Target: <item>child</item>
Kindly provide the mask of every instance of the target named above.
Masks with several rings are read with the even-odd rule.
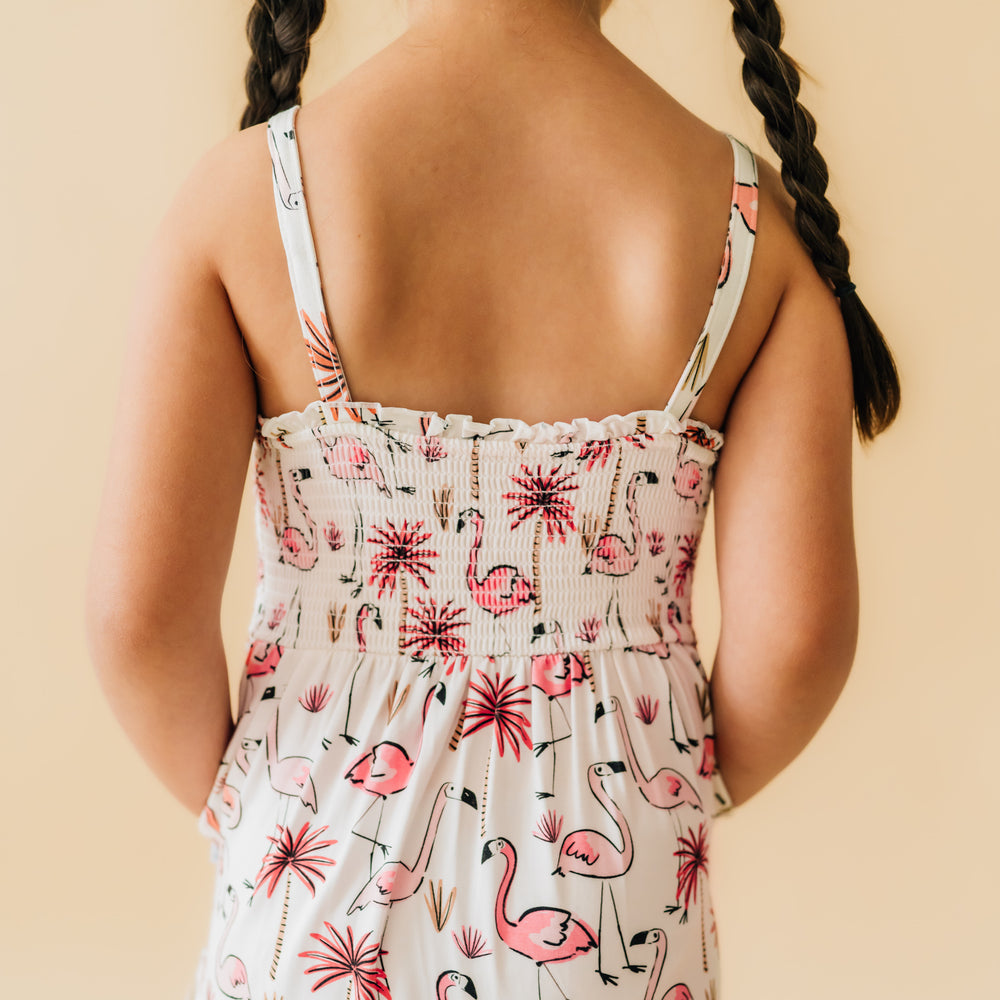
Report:
[[[91,646],[109,699],[137,746],[172,791],[197,814],[218,866],[213,917],[194,996],[515,997],[702,997],[716,994],[718,963],[706,858],[715,816],[754,794],[802,749],[830,710],[850,670],[858,624],[851,511],[851,411],[865,440],[887,427],[899,406],[893,359],[853,285],[810,115],[797,103],[798,69],[781,48],[781,15],[768,0],[733,2],[747,90],[783,163],[781,178],[738,139],[715,131],[676,103],[602,37],[603,0],[411,0],[408,31],[326,93],[300,109],[299,85],[324,3],[272,1],[252,8],[244,130],[206,155],[161,225],[139,292],[113,457],[91,577]],[[218,614],[248,457],[255,481],[259,577],[236,719],[232,719]],[[709,685],[690,620],[691,575],[713,489],[722,615],[720,646]]]

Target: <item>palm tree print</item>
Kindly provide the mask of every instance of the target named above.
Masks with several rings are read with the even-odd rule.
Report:
[[[686,922],[689,908],[692,902],[696,903],[700,877],[707,877],[707,840],[704,822],[699,824],[697,834],[689,827],[687,836],[678,837],[679,849],[673,853],[680,859],[678,871],[678,881],[676,895],[677,906],[667,908],[672,911],[678,909],[683,895],[684,911],[680,918],[681,922]],[[701,935],[703,968],[707,973],[708,969],[704,921],[704,901],[700,909],[701,917]]]
[[[467,726],[463,732],[463,739],[488,726],[493,726],[499,754],[503,756],[508,740],[517,760],[520,760],[521,740],[529,750],[533,747],[529,731],[530,719],[516,707],[530,704],[530,697],[521,694],[529,689],[527,683],[513,688],[514,676],[502,680],[499,672],[492,678],[481,670],[477,670],[481,684],[471,680],[469,686],[480,697],[467,700],[465,718]]]
[[[403,642],[403,649],[416,649],[420,658],[427,650],[433,650],[440,654],[444,663],[449,663],[446,674],[451,674],[457,660],[460,664],[460,670],[464,670],[468,657],[464,655],[465,638],[457,633],[458,629],[468,626],[469,622],[459,619],[466,607],[452,608],[450,599],[439,606],[432,597],[425,603],[419,595],[416,599],[418,607],[408,609],[411,623],[403,626],[403,631],[409,635]]]
[[[533,474],[527,465],[521,464],[521,475],[511,475],[512,481],[522,488],[518,491],[503,493],[502,498],[515,501],[506,513],[514,516],[512,530],[525,521],[537,515],[534,531],[532,555],[533,590],[535,597],[536,612],[541,612],[540,573],[540,542],[543,523],[549,541],[558,536],[561,542],[565,542],[566,530],[577,531],[573,518],[574,504],[563,494],[580,487],[569,480],[577,474],[572,472],[563,474],[558,466],[552,468],[547,474],[543,474],[541,464]]]
[[[391,998],[386,979],[386,972],[381,966],[381,958],[386,952],[377,941],[365,945],[371,933],[367,931],[355,945],[352,928],[348,925],[345,939],[328,921],[323,922],[330,937],[325,937],[320,933],[311,933],[311,937],[319,941],[326,951],[301,952],[298,957],[318,959],[318,963],[304,970],[306,975],[318,973],[320,977],[310,988],[314,992],[331,982],[349,977],[353,980],[354,996],[360,1000],[374,1000],[378,997]]]
[[[674,570],[673,579],[675,594],[679,597],[685,596],[685,590],[688,582],[694,570],[700,538],[700,533],[692,535],[685,535],[678,549],[679,557]]]
[[[273,846],[264,857],[255,882],[254,895],[266,885],[266,896],[270,898],[280,879],[285,875],[286,883],[282,913],[270,973],[272,979],[276,976],[287,920],[292,877],[294,873],[315,897],[316,881],[325,881],[326,876],[321,866],[334,865],[335,861],[319,853],[324,849],[338,842],[334,839],[318,840],[329,827],[325,826],[311,832],[307,821],[296,835],[288,827],[280,826],[277,837],[271,836],[267,838]]]
[[[704,823],[700,823],[697,834],[689,827],[687,836],[678,837],[679,849],[673,853],[681,859],[678,870],[678,881],[676,899],[679,904],[683,895],[684,899],[683,904],[685,916],[681,918],[683,922],[691,903],[697,901],[698,878],[707,874],[707,843]]]
[[[403,653],[405,646],[405,626],[407,611],[407,595],[406,574],[410,574],[427,590],[428,584],[424,574],[433,572],[427,559],[438,556],[437,551],[418,547],[431,537],[431,533],[418,531],[424,526],[422,520],[410,526],[405,519],[399,529],[387,518],[386,527],[372,526],[375,534],[367,540],[382,547],[382,551],[375,554],[371,560],[372,571],[368,581],[370,586],[378,578],[379,598],[387,588],[391,596],[394,592],[398,580],[400,586],[401,606],[399,620],[399,650]]]

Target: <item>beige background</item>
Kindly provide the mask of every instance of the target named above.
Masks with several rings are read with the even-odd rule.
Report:
[[[897,425],[857,461],[856,490],[863,610],[857,664],[842,698],[818,738],[770,787],[718,826],[712,864],[722,948],[724,1000],[987,997],[1000,979],[997,738],[1000,668],[994,632],[1000,608],[994,389],[1000,361],[996,298],[997,180],[998,7],[975,0],[899,4],[805,1],[787,5],[787,47],[814,75],[803,95],[816,116],[863,297],[895,345],[904,381],[904,411]],[[85,651],[81,610],[83,573],[103,473],[126,318],[137,262],[169,198],[202,152],[235,127],[241,110],[247,1],[36,0],[4,7],[2,185],[5,193],[0,288],[4,350],[3,594],[2,857],[0,995],[48,1000],[181,1000],[207,925],[212,868],[193,819],[161,791],[127,743],[100,697]],[[743,95],[726,2],[618,0],[604,30],[638,65],[715,126],[734,132],[770,158],[757,114]],[[304,99],[331,84],[403,30],[403,0],[339,0],[317,36]],[[243,519],[223,621],[235,672],[239,667],[254,575],[251,524]],[[711,544],[705,545],[697,600],[703,645],[710,655],[715,614]]]

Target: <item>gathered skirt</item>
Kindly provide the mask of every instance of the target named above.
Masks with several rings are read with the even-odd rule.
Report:
[[[379,652],[288,649],[277,664],[243,678],[239,721],[198,825],[211,844],[216,873],[210,928],[190,995],[198,1000],[226,997],[289,1000],[315,994],[336,999],[504,998],[709,1000],[717,995],[718,947],[709,883],[712,819],[730,804],[716,764],[708,685],[694,646],[657,644],[541,655],[457,656],[437,663]]]

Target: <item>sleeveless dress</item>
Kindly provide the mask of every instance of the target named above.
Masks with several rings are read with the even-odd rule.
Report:
[[[212,845],[216,882],[209,933],[190,996],[215,998],[395,1000],[550,1000],[708,1000],[717,996],[717,937],[709,888],[712,819],[731,804],[715,764],[711,703],[689,613],[692,575],[723,434],[687,417],[712,370],[740,303],[753,249],[757,207],[757,167],[751,150],[731,136],[735,168],[729,227],[718,284],[702,333],[666,408],[551,424],[446,414],[351,400],[328,321],[304,195],[294,127],[297,104],[268,122],[276,207],[300,320],[321,398],[300,411],[259,419],[254,444],[258,580],[235,730],[198,824]]]

